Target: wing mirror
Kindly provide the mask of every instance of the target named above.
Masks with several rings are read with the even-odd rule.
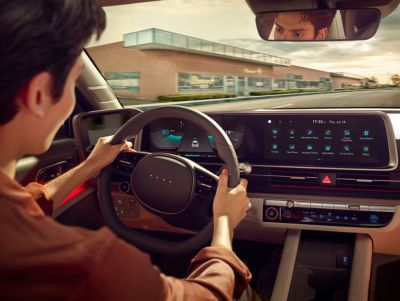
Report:
[[[329,9],[307,10],[284,11],[274,12],[260,13],[256,15],[256,23],[259,34],[262,39],[272,41],[318,41],[363,40],[371,38],[377,31],[380,21],[380,10],[372,8],[361,8],[357,9]]]

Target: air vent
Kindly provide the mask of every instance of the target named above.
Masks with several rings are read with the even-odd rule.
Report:
[[[270,181],[271,185],[288,185],[313,186],[318,185],[318,174],[313,172],[309,172],[289,170],[277,170],[271,169],[270,177]]]
[[[314,188],[341,190],[371,191],[380,192],[378,191],[389,192],[400,192],[400,174],[392,172],[390,173],[384,172],[380,173],[362,172],[357,173],[344,171],[334,173],[333,171],[326,172],[334,175],[336,179],[336,185],[324,185],[320,183],[321,175],[325,175],[324,171],[313,171],[286,169],[278,169],[270,168],[269,175],[265,175],[270,178],[271,187],[306,188]]]
[[[396,190],[400,191],[400,175],[393,173],[388,174],[366,173],[338,173],[336,180],[336,187],[359,189],[368,190]]]

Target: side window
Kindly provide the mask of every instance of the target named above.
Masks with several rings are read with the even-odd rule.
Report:
[[[75,115],[79,113],[83,112],[83,110],[80,104],[77,102],[73,111],[71,115],[67,118],[62,126],[61,126],[54,139],[54,141],[61,140],[61,139],[74,138],[72,126],[72,120]]]

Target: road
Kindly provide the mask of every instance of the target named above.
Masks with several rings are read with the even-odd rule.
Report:
[[[351,92],[343,92],[322,94],[310,95],[302,95],[286,97],[280,97],[252,100],[245,100],[236,102],[195,106],[196,109],[202,111],[237,111],[263,109],[279,109],[302,108],[344,108],[348,107],[359,108],[400,108],[400,89],[395,89],[391,90],[367,90]]]

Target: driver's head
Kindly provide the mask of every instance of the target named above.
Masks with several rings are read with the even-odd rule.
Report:
[[[300,11],[296,12],[283,12],[276,15],[275,22],[274,40],[323,40],[327,38],[329,28],[335,16],[336,11]]]
[[[31,127],[24,130],[30,134],[25,137],[27,143],[31,142],[32,146],[25,151],[32,153],[38,153],[46,150],[58,129],[72,111],[75,103],[74,87],[82,67],[80,54],[84,45],[95,32],[98,38],[105,27],[105,15],[97,0],[37,0],[33,1],[21,0],[0,0],[0,71],[0,130],[6,126],[10,127],[12,122],[18,122],[20,126]],[[30,141],[32,137],[42,142]]]

